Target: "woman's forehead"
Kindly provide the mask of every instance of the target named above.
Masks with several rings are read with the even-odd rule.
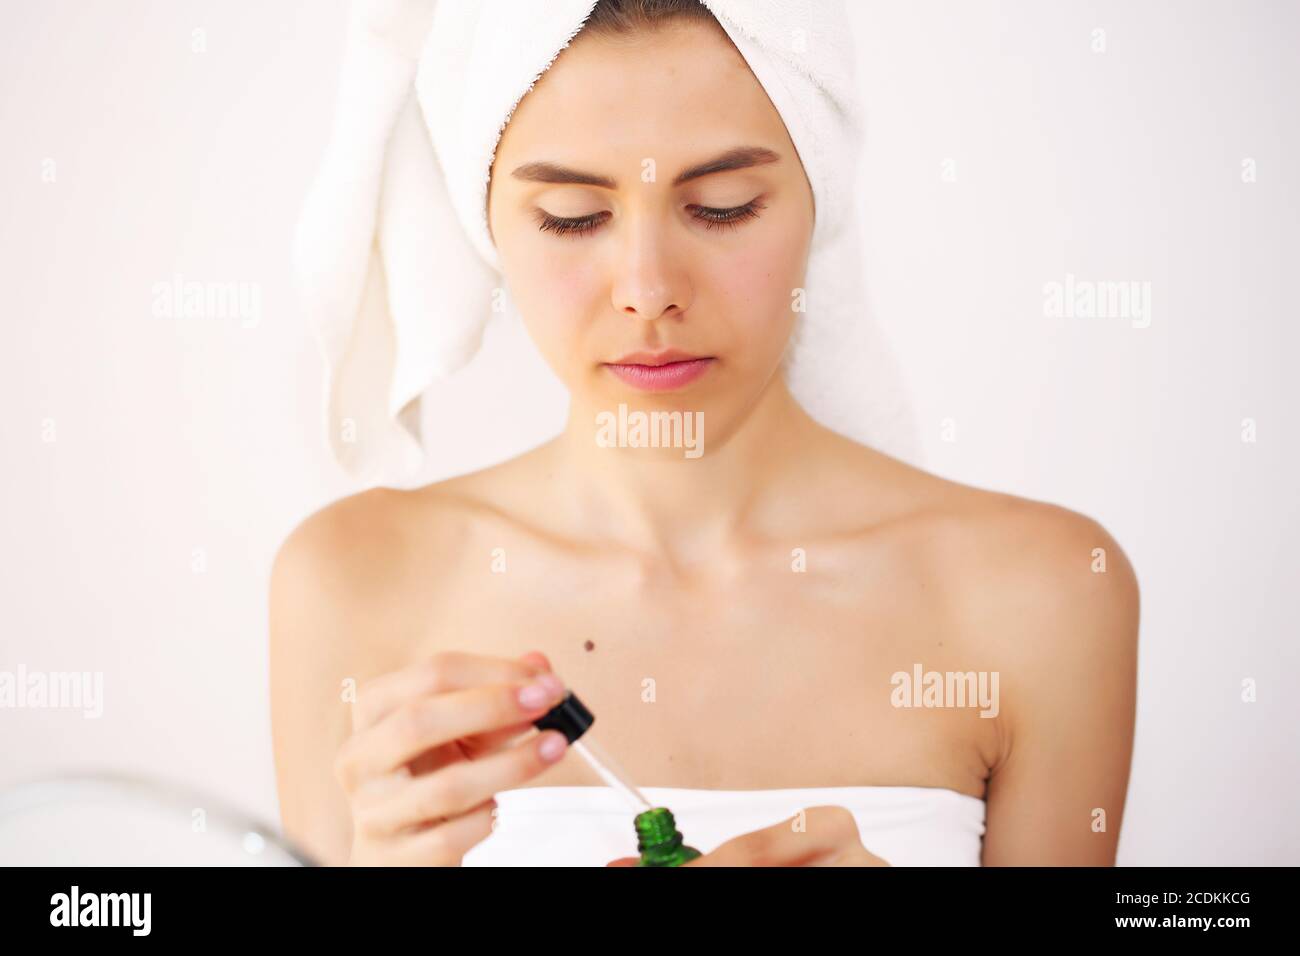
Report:
[[[689,24],[626,38],[584,37],[567,47],[517,106],[498,144],[497,163],[516,164],[543,160],[558,161],[556,155],[655,158],[662,162],[687,162],[712,150],[742,143],[766,143],[778,148],[789,140],[781,117],[735,47],[719,30],[706,24]]]

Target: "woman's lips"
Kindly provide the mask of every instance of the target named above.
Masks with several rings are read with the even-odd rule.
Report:
[[[645,391],[666,391],[682,387],[696,380],[706,373],[715,360],[710,357],[666,362],[659,364],[621,363],[606,363],[606,367],[623,382]]]

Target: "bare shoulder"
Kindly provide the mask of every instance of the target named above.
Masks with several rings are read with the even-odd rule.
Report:
[[[1136,572],[1125,550],[1106,527],[1092,517],[1061,505],[977,489],[967,489],[959,506],[939,521],[940,533],[936,552],[954,599],[968,620],[1002,621],[1004,634],[1023,636],[1025,627],[1036,628],[1035,639],[1027,650],[1051,654],[1071,651],[1060,643],[1083,632],[1101,639],[1110,638],[1113,651],[1125,651],[1124,642],[1134,630],[1140,602]],[[1016,640],[1015,647],[1026,648],[1024,640]]]
[[[889,458],[878,484],[891,489],[897,515],[892,521],[920,572],[933,582],[951,626],[985,649],[1041,658],[1044,665],[1079,652],[1076,642],[1086,635],[1091,653],[1129,654],[1136,637],[1139,596],[1137,576],[1129,557],[1110,531],[1094,518],[1061,505],[988,490],[945,479]]]
[[[438,556],[454,555],[464,513],[447,495],[378,488],[341,498],[306,517],[289,533],[276,554],[270,576],[269,647],[272,734],[281,817],[286,832],[321,859],[334,864],[348,859],[350,815],[346,800],[333,775],[334,756],[353,729],[348,689],[410,663],[410,648],[426,617],[424,602],[431,581],[436,580]]]
[[[1121,763],[1130,748],[1136,683],[1140,597],[1136,572],[1126,552],[1108,529],[1092,517],[1060,505],[972,487],[905,466],[898,478],[911,488],[913,505],[899,522],[914,564],[930,583],[947,644],[971,669],[999,672],[1003,710],[998,719],[1001,767],[1017,746],[1024,762],[1038,741],[1046,754],[1052,746],[1071,746],[1081,728],[1108,742],[1104,751]],[[1118,780],[1125,771],[1118,764],[1106,772]]]
[[[383,607],[383,593],[391,586],[387,574],[402,540],[394,495],[378,488],[339,500],[302,519],[280,546],[271,569],[269,601],[269,666],[272,739],[281,819],[286,834],[319,859],[333,865],[345,862],[350,846],[350,816],[346,798],[332,772],[337,751],[351,731],[352,712],[345,702],[347,682],[361,682],[356,663],[376,658],[368,651],[383,626],[371,613]]]
[[[401,518],[409,506],[404,492],[383,488],[375,488],[340,499],[305,517],[287,536],[277,553],[272,572],[272,591],[311,591],[319,598],[330,600],[384,587],[390,577],[385,573],[400,554],[406,534]]]
[[[314,641],[333,635],[346,642],[349,633],[362,640],[385,623],[400,632],[402,610],[410,607],[410,595],[421,593],[460,552],[476,523],[499,511],[498,487],[510,485],[500,477],[514,461],[410,490],[374,488],[341,498],[307,516],[289,533],[276,554],[271,573],[272,618],[287,621],[315,619]],[[370,627],[345,631],[334,625],[359,619],[368,620]]]
[[[1061,505],[975,488],[933,477],[912,477],[917,505],[913,519],[906,520],[927,575],[931,575],[950,659],[958,670],[988,671],[994,679],[996,752],[985,752],[989,776],[987,829],[981,854],[984,865],[1112,865],[1123,816],[1136,716],[1139,610],[1138,578],[1129,557],[1111,532],[1094,518]]]
[[[429,560],[440,553],[454,553],[458,538],[464,535],[474,502],[464,492],[470,487],[462,477],[412,490],[374,488],[339,499],[304,518],[288,535],[278,551],[272,573],[273,589],[279,586],[287,592],[304,589],[327,601],[369,601],[386,599],[398,591],[412,572],[430,573]]]
[[[1113,591],[1116,598],[1136,589],[1136,573],[1127,555],[1112,534],[1094,518],[1061,505],[944,481],[941,493],[932,499],[924,517],[933,534],[934,556],[955,583],[973,585],[967,597],[976,599],[998,581],[1019,590],[1033,588],[1028,597],[1051,601],[1085,594],[1094,599]],[[995,588],[990,596],[998,598],[1000,589]]]
[[[1006,793],[1022,809],[1041,797],[1046,807],[1066,804],[1052,788],[1076,786],[1077,792],[1089,791],[1090,806],[1121,808],[1134,727],[1140,602],[1137,574],[1126,552],[1109,530],[1093,517],[1063,506],[960,484],[891,460],[877,486],[890,488],[898,515],[891,520],[900,558],[919,580],[951,660],[961,669],[997,673],[1001,706],[996,720],[998,753],[987,755],[996,793]],[[1004,839],[990,858],[1020,859]],[[1099,851],[1091,842],[1086,850],[1062,850],[1063,858],[1080,859]],[[1061,771],[1053,754],[1072,753],[1071,771]],[[1025,860],[1046,850],[1023,850]],[[1086,788],[1072,773],[1090,777]]]
[[[363,682],[409,662],[411,649],[426,630],[431,588],[458,552],[458,541],[466,525],[462,509],[440,496],[387,488],[375,488],[336,500],[302,519],[283,541],[274,559],[269,582],[269,636],[273,711],[296,705],[295,699],[306,693],[320,699],[328,693],[336,703],[340,680]]]

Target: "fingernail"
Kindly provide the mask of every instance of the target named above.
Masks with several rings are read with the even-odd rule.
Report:
[[[539,747],[539,753],[543,760],[550,762],[558,760],[564,753],[568,745],[567,737],[558,732],[547,731],[544,735]]]
[[[544,672],[536,677],[534,683],[546,686],[552,698],[559,698],[565,693],[565,687],[563,681],[557,676],[550,672]]]
[[[518,699],[521,706],[527,709],[536,709],[545,705],[552,699],[553,690],[540,679],[520,689],[518,693]]]

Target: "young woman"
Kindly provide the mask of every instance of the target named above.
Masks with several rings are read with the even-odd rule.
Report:
[[[553,441],[497,466],[411,491],[375,489],[335,502],[296,527],[277,556],[271,586],[272,717],[284,829],[327,864],[459,865],[494,839],[495,810],[556,798],[580,820],[601,783],[554,730],[537,735],[530,724],[572,687],[597,716],[598,738],[638,782],[739,819],[767,793],[797,798],[800,819],[729,831],[694,865],[1083,864],[1114,863],[1132,749],[1139,598],[1134,572],[1119,546],[1097,522],[1064,508],[948,482],[819,426],[793,397],[780,367],[795,327],[789,291],[802,285],[816,212],[809,182],[783,121],[735,48],[698,2],[664,3],[650,21],[610,25],[621,4],[601,0],[589,23],[515,109],[496,150],[489,196],[489,229],[530,336],[571,395],[567,426]],[[621,405],[702,413],[705,454],[690,459],[681,448],[607,447],[596,438],[598,416]],[[924,695],[897,675],[977,674],[996,699],[982,708]],[[675,183],[678,172],[726,156],[713,172]],[[638,177],[642,156],[654,155],[661,174],[650,184]],[[890,813],[904,795],[916,814]]]

